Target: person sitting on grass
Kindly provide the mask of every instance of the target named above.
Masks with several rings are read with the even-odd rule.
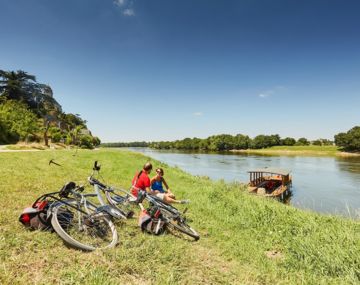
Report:
[[[152,164],[148,161],[143,167],[143,168],[140,172],[136,174],[132,181],[131,194],[136,197],[138,196],[139,191],[146,191],[148,194],[153,195],[153,193],[150,188],[150,181],[149,174],[151,173],[152,169]]]
[[[172,203],[177,203],[182,204],[189,203],[189,201],[187,200],[176,200],[175,196],[171,191],[163,176],[164,176],[164,172],[162,168],[157,168],[156,170],[156,174],[157,175],[152,178],[150,183],[152,192],[154,193],[156,197],[169,204]],[[163,185],[164,185],[166,189],[165,191]]]

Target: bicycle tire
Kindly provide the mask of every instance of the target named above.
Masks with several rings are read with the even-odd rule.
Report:
[[[87,207],[91,214],[85,214],[80,211],[86,211],[84,204],[79,204],[78,200],[72,199],[70,200],[66,200],[58,203],[52,207],[52,217],[51,222],[53,227],[56,232],[63,240],[67,244],[72,247],[86,251],[92,251],[98,249],[104,249],[114,247],[118,241],[118,234],[114,224],[109,218],[102,213],[96,213],[96,207],[87,203]]]
[[[164,208],[160,208],[160,210],[163,216],[167,226],[171,229],[173,229],[178,231],[192,238],[196,241],[200,240],[200,235],[192,228],[187,224],[179,214],[176,216],[171,212],[168,210]],[[177,208],[172,207],[175,209]]]
[[[200,235],[192,228],[185,222],[182,221],[172,220],[167,223],[167,226],[181,232],[182,233],[192,238],[196,241],[197,241],[200,239]]]

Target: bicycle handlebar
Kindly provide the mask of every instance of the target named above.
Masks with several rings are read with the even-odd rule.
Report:
[[[104,189],[107,188],[109,188],[104,184],[100,182],[100,181],[96,179],[91,176],[87,178],[89,179],[88,180],[90,184],[90,185],[94,186],[95,184],[99,186],[99,187]]]

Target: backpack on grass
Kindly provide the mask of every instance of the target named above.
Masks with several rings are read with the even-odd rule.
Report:
[[[48,210],[52,202],[51,202],[47,200],[40,200],[42,201],[38,201],[30,207],[25,208],[21,214],[19,218],[19,221],[26,227],[32,230],[52,230],[51,220],[51,216],[48,217]]]
[[[162,234],[164,232],[165,228],[165,224],[163,220],[161,218],[161,214],[160,210],[156,207],[155,208],[154,206],[146,210],[147,209],[145,209],[140,212],[139,219],[139,225],[142,230],[143,231],[151,234],[158,235]]]

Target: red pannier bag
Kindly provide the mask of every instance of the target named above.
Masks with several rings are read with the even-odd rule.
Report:
[[[33,205],[24,209],[19,218],[19,221],[26,227],[32,230],[51,230],[52,228],[51,222],[51,218],[48,214],[48,210],[51,203],[47,200],[43,200],[37,202]]]

